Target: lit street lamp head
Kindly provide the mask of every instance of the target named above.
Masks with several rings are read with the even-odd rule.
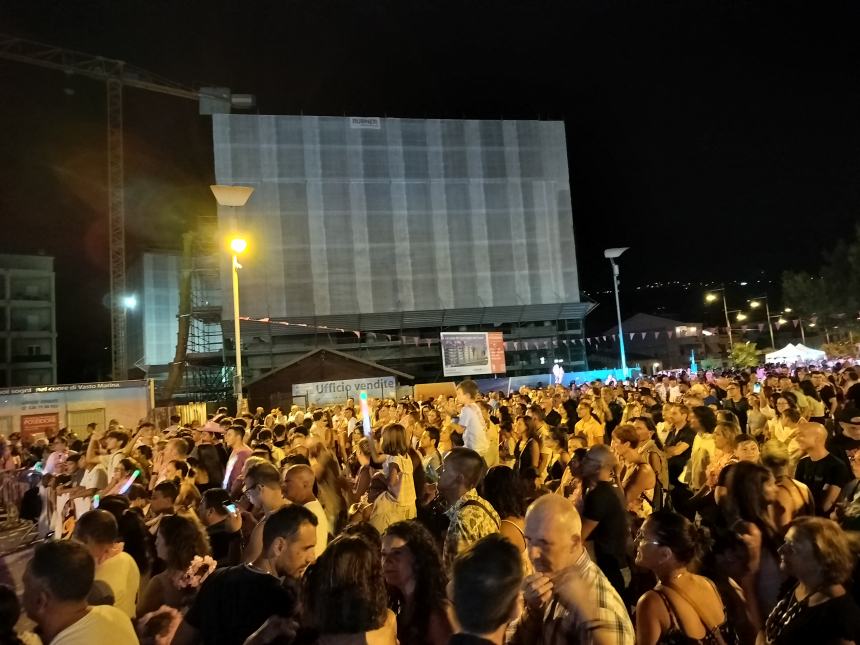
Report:
[[[621,256],[630,247],[620,247],[616,248],[609,248],[604,250],[604,257],[608,259],[615,259]]]
[[[749,302],[751,308],[755,309],[762,305],[759,303],[761,302],[754,300],[753,300]]]
[[[716,294],[712,293],[708,293],[705,297],[706,302],[712,302],[716,301],[718,297]]]
[[[240,238],[235,238],[230,241],[230,247],[232,251],[236,254],[240,254],[244,252],[247,248],[247,240]]]
[[[741,312],[739,312],[736,317],[738,321],[743,321],[747,319],[747,315]]]
[[[254,187],[249,186],[217,185],[210,185],[210,188],[219,205],[233,207],[240,207],[245,205],[254,191]]]

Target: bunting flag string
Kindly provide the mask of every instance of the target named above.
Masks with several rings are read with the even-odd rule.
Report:
[[[439,343],[439,339],[392,335],[387,333],[356,330],[286,321],[240,316],[240,321],[318,330],[326,332],[351,333],[359,340],[364,337],[374,341],[383,335],[388,342],[396,341],[402,344],[413,344],[417,347],[426,343],[427,348]],[[544,338],[504,342],[504,351],[537,350],[559,349],[559,339],[548,339]],[[574,346],[579,342],[583,347],[587,344],[591,347],[601,347],[603,343],[616,342],[620,339],[617,334],[588,337],[560,339],[565,346]],[[681,338],[683,334],[670,330],[651,330],[638,332],[626,332],[630,341],[635,341],[637,333],[642,341],[646,340],[650,332],[654,339],[659,339],[663,332],[670,341],[674,337]],[[703,332],[705,336],[728,333],[726,327],[704,327],[695,334],[685,334],[685,337],[700,336]],[[754,331],[763,332],[768,323],[757,323],[751,326],[745,325],[734,329],[740,332]],[[797,318],[775,323],[776,330],[790,322],[795,329],[803,323]],[[816,317],[811,317],[809,323],[816,323]]]

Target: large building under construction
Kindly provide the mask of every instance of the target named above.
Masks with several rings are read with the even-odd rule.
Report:
[[[586,368],[582,345],[568,342],[582,337],[583,319],[591,305],[580,302],[564,127],[562,122],[446,120],[215,114],[213,120],[216,183],[254,186],[254,193],[244,207],[218,207],[218,239],[225,240],[237,233],[248,240],[248,250],[240,259],[240,315],[249,318],[241,327],[246,382],[320,347],[330,347],[429,381],[443,378],[439,333],[446,331],[492,331],[504,333],[508,375],[547,374],[555,361],[562,360],[566,371]],[[218,302],[221,334],[207,347],[190,347],[184,360],[192,364],[197,354],[206,354],[229,366],[235,358],[230,258],[226,245],[213,245],[222,290]]]

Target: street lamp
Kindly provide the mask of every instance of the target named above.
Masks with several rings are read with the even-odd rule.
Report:
[[[764,300],[768,327],[771,343],[771,347],[775,348],[775,343],[772,325],[771,322],[771,316],[769,310],[769,301],[767,296],[763,296],[748,300],[751,308],[757,308],[761,306],[761,301]]]
[[[721,294],[727,328],[728,339],[729,343],[729,349],[733,348],[733,339],[732,335],[731,322],[729,318],[725,295],[725,291],[724,287],[713,289],[713,291],[719,291]],[[706,294],[705,300],[708,304],[716,301],[718,297],[715,293],[711,292]]]
[[[737,321],[741,322],[747,319],[748,317],[747,315],[742,312],[738,312],[736,316]]]
[[[234,387],[237,403],[237,408],[236,417],[243,413],[243,394],[242,387],[243,383],[242,370],[241,345],[241,334],[239,312],[239,288],[238,269],[242,268],[238,260],[238,255],[247,249],[247,241],[241,238],[235,238],[230,241],[230,247],[233,252],[232,259],[232,280],[233,302],[235,344],[236,362],[236,373]]]
[[[604,257],[609,259],[612,269],[614,291],[617,315],[619,345],[622,373],[625,379],[628,374],[626,359],[620,307],[618,284],[619,280],[619,267],[615,260],[621,256],[630,247],[620,247],[616,248],[609,248],[604,250]]]
[[[805,333],[802,318],[798,317],[798,321],[800,329],[801,335],[801,341],[805,346]],[[792,308],[788,307],[784,307],[784,313],[792,313]],[[811,323],[810,326],[814,328],[814,323]]]
[[[237,257],[246,250],[248,245],[246,239],[239,237],[235,237],[230,240],[229,246],[232,253],[232,280],[236,365],[236,374],[234,380],[234,389],[236,397],[236,417],[244,412],[241,346],[241,335],[239,313],[239,292],[238,269],[242,268]],[[219,205],[233,208],[245,206],[254,190],[252,186],[224,185],[211,185],[210,188]],[[236,225],[234,220],[231,224],[235,231]]]

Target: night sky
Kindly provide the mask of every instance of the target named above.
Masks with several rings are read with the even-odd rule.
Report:
[[[588,320],[595,334],[613,323],[612,301],[600,292],[611,287],[610,272],[601,250],[608,246],[632,246],[622,261],[624,314],[646,311],[719,324],[719,316],[703,309],[699,281],[746,281],[755,292],[733,289],[731,297],[777,295],[782,269],[815,269],[829,246],[851,229],[860,212],[860,4],[835,2],[614,2],[610,0],[444,2],[426,1],[119,2],[90,0],[73,2],[11,1],[0,6],[0,31],[126,61],[181,83],[221,85],[257,95],[259,113],[465,118],[540,118],[566,121],[580,286],[602,305]],[[96,81],[0,60],[0,217],[3,223],[0,252],[45,253],[57,257],[60,381],[93,380],[108,372],[109,317],[104,301],[108,291],[104,87]],[[125,102],[127,242],[130,262],[142,248],[177,248],[180,234],[199,215],[213,215],[211,125],[193,102],[127,89]],[[693,282],[691,288],[635,289],[656,281]]]

